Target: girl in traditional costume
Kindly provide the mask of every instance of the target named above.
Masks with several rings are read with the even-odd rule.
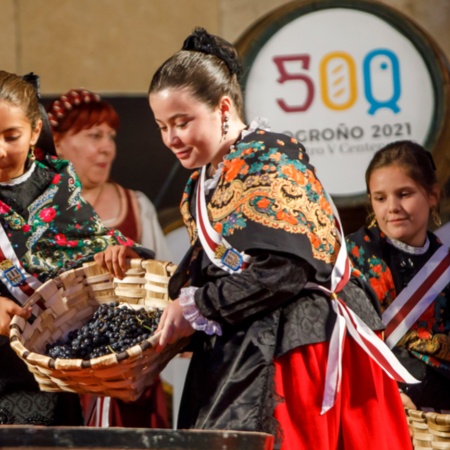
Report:
[[[96,254],[100,262],[116,266],[116,272],[124,272],[126,257],[137,256],[152,258],[154,253],[136,244],[114,229],[105,228],[100,219],[89,204],[80,195],[81,185],[72,165],[68,162],[57,159],[43,150],[52,150],[51,134],[40,136],[44,124],[49,133],[47,117],[38,99],[38,78],[32,74],[25,78],[0,70],[0,335],[0,424],[69,425],[83,424],[78,396],[74,394],[40,392],[38,385],[24,363],[10,348],[8,339],[10,319],[15,314],[29,319],[32,311],[22,307],[31,294],[45,281],[56,276],[62,272],[80,266],[85,262],[92,261]]]
[[[235,50],[229,43],[199,28],[186,40],[181,50],[163,64],[154,75],[149,88],[149,101],[164,142],[186,169],[194,169],[183,196],[181,210],[191,237],[191,247],[170,282],[171,303],[164,312],[159,327],[161,348],[183,336],[192,335],[193,355],[185,386],[179,417],[179,428],[226,429],[274,433],[283,449],[406,449],[411,447],[406,421],[396,383],[380,366],[395,377],[411,379],[372,330],[382,330],[383,326],[362,282],[351,277],[341,230],[330,199],[316,175],[303,146],[293,138],[268,131],[263,120],[246,126],[243,116],[243,97],[239,82],[240,67]]]
[[[386,342],[402,363],[421,384],[399,384],[405,406],[424,409],[450,410],[450,306],[448,300],[450,296],[450,252],[428,228],[433,219],[436,226],[440,225],[438,210],[440,191],[431,154],[418,144],[410,141],[398,141],[388,145],[375,154],[366,171],[366,184],[373,213],[370,225],[361,229],[347,237],[349,255],[354,265],[369,282],[378,297],[386,326],[385,335]]]

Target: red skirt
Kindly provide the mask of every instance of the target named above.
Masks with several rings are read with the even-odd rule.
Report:
[[[308,345],[297,348],[275,361],[276,371],[275,379],[276,391],[284,400],[277,405],[274,414],[282,429],[282,450],[403,450],[412,449],[412,445],[406,417],[396,382],[387,376],[384,372],[361,348],[351,337],[347,336],[345,340],[342,364],[342,377],[341,386],[334,406],[326,413],[321,415],[329,342]]]

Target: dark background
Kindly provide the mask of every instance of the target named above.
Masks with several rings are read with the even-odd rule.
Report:
[[[184,187],[192,171],[183,168],[171,151],[164,146],[146,96],[109,96],[102,93],[101,97],[116,109],[121,121],[117,136],[117,155],[111,173],[112,179],[125,187],[144,192],[154,204],[159,214],[160,221],[163,229],[180,219],[178,209]],[[355,231],[365,223],[366,209],[365,205],[352,205],[350,199],[348,205],[343,204],[338,207],[345,234]],[[42,98],[42,102],[45,106],[56,97],[49,96]]]
[[[160,214],[162,222],[171,221],[179,205],[184,187],[190,174],[189,170],[183,168],[171,151],[165,147],[161,139],[159,131],[148,103],[147,96],[110,96],[102,94],[102,99],[110,103],[116,110],[120,118],[120,125],[117,136],[117,155],[111,173],[111,178],[125,187],[141,191],[151,200]],[[57,96],[47,96],[42,98],[42,103],[46,106]],[[168,211],[170,218],[166,219]]]

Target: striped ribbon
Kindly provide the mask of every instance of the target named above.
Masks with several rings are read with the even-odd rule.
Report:
[[[342,375],[342,356],[346,331],[350,334],[361,347],[386,373],[390,377],[405,383],[418,383],[400,363],[387,346],[355,313],[351,311],[337,295],[350,279],[351,269],[338,212],[331,198],[329,200],[336,218],[336,224],[341,244],[337,259],[331,274],[331,285],[329,289],[314,282],[309,282],[305,285],[306,289],[320,290],[329,296],[333,309],[337,316],[330,341],[330,347],[328,359],[321,415],[333,407],[340,386]],[[211,226],[208,218],[204,188],[206,165],[201,172],[197,194],[197,227],[200,241],[210,260],[217,266],[230,273],[238,273],[248,266],[251,260],[250,256],[236,250]],[[223,251],[233,252],[233,258],[240,261],[234,268],[224,262]]]
[[[384,334],[386,343],[392,349],[430,305],[442,291],[449,282],[450,278],[450,256],[449,249],[442,244],[434,253],[427,262],[395,299],[383,313],[382,318],[386,326]]]
[[[248,266],[251,260],[250,256],[233,248],[225,239],[225,238],[212,227],[208,218],[208,214],[204,190],[206,167],[205,165],[201,171],[197,192],[196,211],[198,235],[203,247],[209,258],[216,266],[229,273],[239,273]]]

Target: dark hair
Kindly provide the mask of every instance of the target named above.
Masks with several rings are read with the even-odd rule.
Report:
[[[148,93],[149,95],[167,88],[186,88],[190,90],[194,97],[213,108],[217,106],[221,97],[227,95],[231,98],[241,119],[244,120],[243,94],[239,81],[241,67],[236,50],[231,44],[222,38],[208,33],[202,28],[196,28],[192,34],[185,39],[182,49],[167,60],[158,68],[151,81]]]
[[[18,75],[1,70],[0,71],[0,99],[20,108],[30,122],[32,128],[34,130],[41,118],[41,114],[39,104],[38,93],[35,85]]]
[[[437,184],[437,180],[434,162],[431,154],[420,145],[412,141],[406,140],[391,143],[380,149],[375,153],[366,171],[365,177],[367,192],[370,194],[369,184],[372,173],[378,169],[394,165],[398,166],[405,170],[406,174],[423,188],[428,194],[432,194]]]

